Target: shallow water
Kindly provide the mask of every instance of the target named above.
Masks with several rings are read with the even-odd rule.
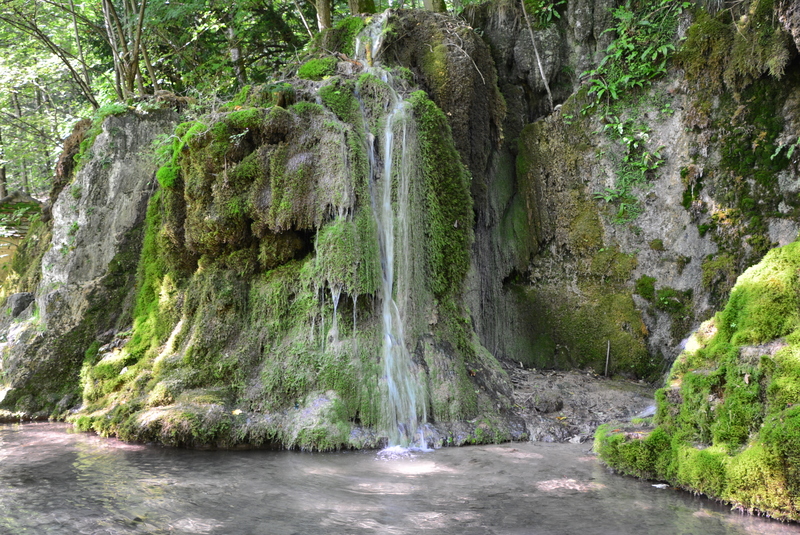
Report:
[[[649,483],[610,474],[588,451],[588,445],[525,443],[446,449],[393,458],[372,451],[320,454],[262,451],[189,451],[127,444],[86,434],[70,433],[64,424],[0,425],[0,535],[49,534],[410,534],[425,532],[440,534],[798,534],[800,527],[732,513],[726,507],[677,491],[656,489]]]

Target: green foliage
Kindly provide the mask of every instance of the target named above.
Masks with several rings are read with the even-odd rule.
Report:
[[[590,94],[596,95],[597,99],[616,100],[621,98],[628,92],[649,86],[652,80],[666,74],[667,62],[675,50],[674,41],[679,17],[683,10],[690,6],[689,2],[674,0],[643,0],[633,3],[627,3],[611,10],[616,23],[615,27],[609,30],[615,33],[615,38],[606,50],[607,54],[596,68],[586,72],[591,78]]]
[[[642,209],[633,193],[634,187],[642,187],[662,164],[661,147],[654,150],[648,149],[649,130],[633,118],[623,118],[617,109],[629,108],[635,92],[649,87],[652,81],[666,73],[667,63],[675,49],[674,43],[679,17],[683,10],[689,6],[689,2],[673,0],[643,0],[633,3],[627,3],[612,10],[617,25],[608,31],[615,32],[615,37],[607,49],[607,54],[596,68],[583,74],[591,76],[589,92],[595,100],[583,110],[584,115],[598,106],[605,123],[604,132],[621,146],[622,155],[618,157],[614,187],[596,193],[594,197],[619,205],[612,219],[621,225],[637,218]]]
[[[683,316],[689,314],[689,305],[693,293],[691,289],[680,291],[667,287],[656,290],[656,296],[655,300],[656,308],[672,314]]]
[[[620,224],[632,221],[641,213],[641,207],[633,194],[633,188],[645,186],[652,175],[664,162],[660,152],[663,146],[652,152],[646,148],[646,143],[649,139],[649,130],[632,119],[622,119],[616,115],[609,115],[606,119],[604,130],[611,139],[618,141],[622,149],[622,155],[617,162],[615,184],[613,188],[606,187],[603,192],[595,194],[595,198],[604,200],[609,203],[618,203],[618,208],[613,218],[615,222]]]
[[[310,80],[321,80],[326,77],[331,76],[336,73],[337,58],[327,57],[325,58],[317,58],[311,59],[302,64],[298,70],[297,75],[300,78]]]
[[[526,9],[535,20],[534,28],[538,30],[545,29],[562,17],[559,11],[567,3],[566,0],[525,0],[524,4]]]

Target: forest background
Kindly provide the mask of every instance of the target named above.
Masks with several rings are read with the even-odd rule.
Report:
[[[249,0],[231,1],[207,0],[0,0],[0,198],[17,189],[39,198],[49,190],[63,142],[80,118],[97,117],[120,111],[119,106],[148,107],[146,96],[166,91],[186,98],[199,110],[212,111],[247,84],[278,82],[286,68],[298,64],[307,44],[321,30],[332,27],[352,14],[376,13],[390,7],[459,12],[467,0],[339,0]],[[557,15],[553,6],[566,3],[547,0],[529,0],[529,10],[546,8]]]

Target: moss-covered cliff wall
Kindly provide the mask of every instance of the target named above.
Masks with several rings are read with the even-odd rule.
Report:
[[[737,276],[775,246],[793,242],[799,229],[795,216],[797,173],[794,150],[797,92],[796,46],[780,22],[782,6],[768,1],[729,7],[640,2],[620,6],[572,1],[548,29],[534,29],[544,72],[557,106],[551,113],[526,24],[515,2],[492,2],[468,9],[468,21],[489,41],[508,113],[503,123],[504,140],[491,156],[487,197],[476,200],[476,233],[470,294],[474,321],[484,344],[496,355],[537,367],[582,367],[603,373],[609,343],[611,373],[655,379],[665,372],[691,330],[723,304]]]
[[[494,72],[486,45],[464,26],[434,14],[410,13],[405,17],[378,18],[366,34],[374,61],[385,57],[389,68],[370,67],[362,56],[357,63],[311,59],[298,70],[301,77],[277,85],[246,88],[223,109],[176,125],[170,113],[114,110],[120,117],[99,118],[83,146],[80,171],[62,189],[53,208],[52,238],[41,262],[37,304],[10,327],[23,334],[6,347],[3,406],[10,410],[62,416],[80,400],[80,410],[68,418],[80,428],[127,439],[187,446],[278,445],[314,449],[385,445],[393,425],[384,344],[402,344],[411,359],[408,370],[420,398],[416,408],[427,442],[435,445],[504,440],[525,436],[525,427],[511,413],[511,384],[497,361],[481,344],[470,323],[464,297],[473,232],[472,189],[479,190],[457,149],[473,150],[476,170],[488,151],[466,131],[484,120],[459,112],[465,122],[455,134],[444,111],[416,84],[411,70],[391,65],[392,51],[405,49],[396,42],[382,51],[377,39],[394,37],[403,25],[419,26],[418,46],[466,36],[482,70]],[[426,82],[445,72],[460,73],[462,56],[442,48],[433,56],[407,58],[406,64],[427,73]],[[124,166],[114,149],[141,159],[124,165],[145,189],[135,203],[119,198],[114,170]],[[42,333],[70,351],[69,366],[32,343],[18,359],[19,344]],[[124,202],[132,214],[125,228],[99,217],[106,203]],[[124,124],[136,131],[153,117],[169,116],[158,136],[138,134],[135,147]],[[387,333],[384,317],[388,298],[397,309],[404,328]],[[465,90],[465,98],[481,90],[498,99],[487,120],[503,113],[495,85],[475,84],[476,91]],[[121,276],[119,287],[84,306],[93,290]],[[26,375],[38,358],[54,385],[41,383],[42,370]],[[103,200],[95,191],[105,169],[111,170]],[[392,256],[380,231],[388,225],[397,252]],[[388,180],[391,188],[385,209],[377,189]],[[394,289],[389,298],[383,293],[388,272]],[[450,96],[448,81],[441,86],[430,92]],[[355,33],[341,43],[352,49]]]

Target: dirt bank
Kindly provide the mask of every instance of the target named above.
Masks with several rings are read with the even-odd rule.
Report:
[[[513,382],[515,407],[521,417],[525,420],[532,440],[551,442],[583,442],[591,439],[597,426],[612,420],[628,420],[636,416],[647,415],[653,411],[655,387],[646,383],[607,378],[588,372],[526,369],[503,363]]]

